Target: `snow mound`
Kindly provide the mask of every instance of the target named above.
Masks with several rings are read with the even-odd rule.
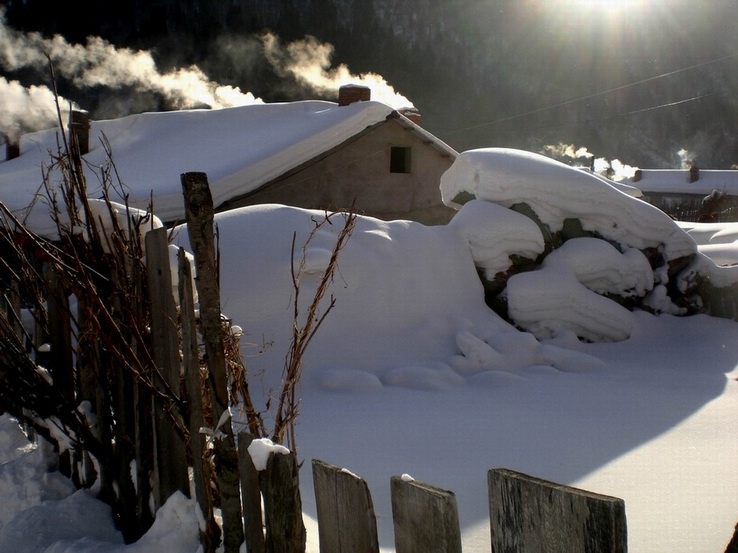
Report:
[[[515,149],[491,148],[466,151],[459,155],[450,169],[440,179],[443,202],[452,207],[459,207],[464,200],[474,197],[509,207],[522,203],[526,203],[552,232],[561,230],[567,218],[580,219],[583,229],[596,232],[606,238],[628,246],[637,248],[662,247],[666,261],[696,253],[696,243],[664,213],[647,203],[622,192],[602,179],[542,155]]]
[[[579,282],[571,270],[561,267],[550,267],[545,269],[515,275],[508,280],[507,293],[509,314],[516,324],[530,332],[540,339],[550,338],[565,330],[573,331],[580,337],[593,342],[621,341],[630,337],[634,325],[631,311],[611,300],[592,292]]]

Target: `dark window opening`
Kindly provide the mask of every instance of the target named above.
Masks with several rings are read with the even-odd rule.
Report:
[[[411,173],[411,147],[391,147],[390,152],[390,172],[395,173]]]

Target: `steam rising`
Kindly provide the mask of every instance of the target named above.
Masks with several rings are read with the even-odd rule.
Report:
[[[153,93],[164,99],[168,108],[179,109],[206,106],[222,108],[263,102],[249,92],[243,93],[238,87],[223,85],[213,81],[196,65],[164,72],[159,70],[150,51],[118,48],[100,37],[88,37],[85,44],[72,44],[59,35],[49,38],[37,33],[22,33],[6,25],[4,13],[0,7],[0,68],[9,71],[28,70],[43,71],[50,62],[56,74],[81,89],[98,87],[126,93],[127,103],[116,111],[125,115],[134,111],[133,104],[143,104]],[[260,38],[259,49],[278,75],[294,79],[303,86],[322,95],[335,95],[341,85],[350,83],[368,86],[372,91],[372,98],[395,108],[413,107],[412,102],[397,92],[379,75],[372,73],[353,75],[344,63],[331,69],[333,46],[310,37],[283,46],[275,35],[267,33]],[[54,126],[57,122],[53,91],[44,86],[24,87],[21,83],[0,77],[0,131],[15,139],[23,132]],[[60,106],[67,106],[69,101],[60,99]],[[115,98],[102,98],[107,102],[115,102]],[[143,109],[152,109],[149,104]]]
[[[9,81],[4,78],[0,77],[0,119],[0,129],[11,141],[17,141],[24,130],[48,128],[54,126],[57,122],[56,106],[53,92],[46,86],[35,86],[25,87],[17,81]],[[58,101],[63,112],[66,106],[79,107],[59,96]]]
[[[613,180],[618,181],[628,178],[633,177],[637,168],[628,165],[623,163],[617,159],[610,161],[602,157],[598,158],[585,147],[577,147],[572,144],[559,143],[554,145],[548,145],[544,146],[543,153],[560,161],[572,163],[576,166],[583,165],[582,160],[586,160],[586,166],[591,167],[594,172],[605,176]]]
[[[676,152],[678,158],[682,169],[689,169],[694,163],[695,155],[690,151],[684,148],[682,148]]]
[[[0,67],[12,71],[29,68],[36,69],[46,67],[50,61],[56,73],[82,88],[93,87],[107,87],[112,89],[129,88],[139,92],[154,92],[162,95],[171,106],[177,109],[206,105],[216,108],[250,104],[262,102],[250,93],[244,93],[237,87],[222,85],[212,81],[195,65],[162,73],[157,68],[151,52],[119,48],[98,37],[88,37],[86,44],[71,44],[59,35],[47,39],[38,33],[21,33],[5,25],[4,13],[0,9]],[[46,87],[31,87],[22,92],[17,81],[0,83],[0,95],[3,99],[0,115],[0,127],[8,133],[37,128],[42,124],[55,121],[55,110],[52,93]],[[51,120],[43,120],[50,115]]]
[[[414,107],[409,99],[396,91],[382,76],[372,73],[353,75],[345,64],[341,64],[331,69],[331,58],[335,49],[330,43],[322,43],[313,37],[307,37],[302,40],[292,42],[285,46],[281,45],[278,37],[271,33],[265,33],[262,38],[264,52],[269,62],[280,75],[291,76],[321,94],[336,92],[342,84],[356,84],[370,87],[373,99],[396,109]]]

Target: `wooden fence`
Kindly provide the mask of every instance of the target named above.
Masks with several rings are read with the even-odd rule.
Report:
[[[627,551],[627,533],[624,501],[617,498],[593,493],[543,480],[505,469],[490,469],[487,479],[492,553],[621,553]],[[319,531],[320,553],[375,553],[379,551],[376,522],[371,496],[364,480],[348,471],[315,459],[312,464]],[[461,536],[455,493],[407,477],[395,476],[390,479],[395,549],[396,553],[462,553]]]
[[[96,435],[77,435],[79,446],[94,444],[94,450],[74,449],[60,455],[60,468],[80,486],[100,485],[102,498],[110,503],[127,542],[134,541],[150,527],[157,509],[176,491],[191,495],[188,468],[192,469],[194,495],[206,522],[200,534],[204,553],[215,552],[221,541],[221,529],[215,522],[214,509],[219,506],[222,517],[222,539],[225,553],[238,552],[244,542],[248,553],[304,553],[306,538],[299,487],[299,465],[294,453],[271,455],[265,469],[258,472],[247,449],[257,436],[245,432],[234,436],[226,412],[231,401],[223,349],[224,328],[220,310],[211,198],[197,199],[197,189],[208,197],[207,182],[203,174],[184,174],[183,183],[188,212],[188,227],[198,275],[199,318],[194,310],[191,266],[182,249],[178,249],[178,278],[172,279],[167,231],[160,227],[145,234],[146,263],[125,268],[126,292],[137,299],[126,309],[115,294],[107,306],[79,298],[78,316],[71,321],[70,290],[51,265],[42,271],[49,293],[47,324],[36,332],[28,371],[36,394],[47,385],[76,412],[80,401],[88,402],[97,421]],[[552,483],[503,469],[488,472],[490,527],[493,553],[530,552],[625,552],[627,547],[624,501]],[[312,464],[321,553],[367,553],[379,551],[374,507],[365,481],[348,471],[315,459]],[[461,553],[461,535],[454,493],[405,477],[393,477],[390,483],[396,553]],[[5,304],[0,319],[3,328],[24,339],[19,323],[21,281],[3,278]],[[100,324],[136,322],[120,343],[113,344]],[[111,351],[126,345],[124,353],[142,360],[131,368],[120,365],[125,355],[111,355]],[[44,384],[35,365],[49,368],[53,382]],[[141,304],[151,316],[146,324],[136,311]],[[3,360],[23,361],[22,357],[9,357],[14,351],[2,349]],[[90,317],[94,310],[103,311],[99,319]],[[176,296],[171,282],[179,282]],[[123,332],[114,324],[111,332]]]

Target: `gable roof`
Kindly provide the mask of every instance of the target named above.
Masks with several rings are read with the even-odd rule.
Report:
[[[155,214],[164,220],[182,219],[184,211],[180,175],[185,172],[198,171],[207,173],[215,206],[256,189],[277,177],[373,126],[389,119],[396,120],[432,146],[449,155],[456,156],[456,151],[385,104],[373,101],[359,102],[344,106],[324,101],[303,101],[287,103],[259,104],[216,110],[191,110],[137,114],[114,120],[90,121],[90,152],[84,155],[90,197],[100,195],[99,179],[92,172],[107,160],[101,140],[103,136],[109,143],[113,161],[134,207],[146,208],[153,192]],[[50,152],[57,151],[59,129],[52,129],[24,135],[20,140],[21,157],[0,163],[0,200],[13,210],[21,210],[30,204],[42,183],[42,169],[50,164]]]

